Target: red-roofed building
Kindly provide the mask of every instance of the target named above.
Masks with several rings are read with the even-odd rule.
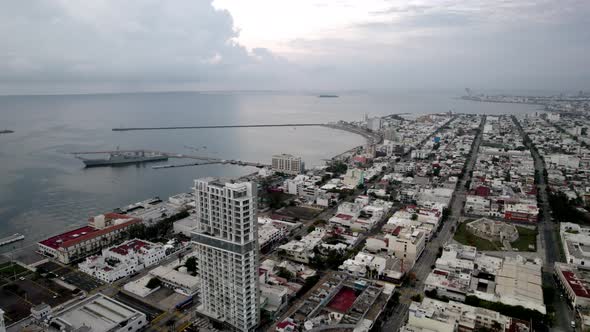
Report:
[[[491,191],[492,190],[488,187],[484,186],[479,186],[475,188],[475,195],[483,197],[487,197],[490,195]]]
[[[295,331],[297,326],[292,319],[288,318],[287,319],[281,322],[277,323],[276,327],[276,331],[279,332],[291,332]]]
[[[554,273],[565,292],[573,307],[590,305],[590,272],[578,269],[575,266],[563,263],[556,262],[554,268]]]
[[[100,215],[89,220],[89,225],[72,230],[46,239],[38,243],[38,251],[45,256],[51,257],[65,264],[80,260],[99,252],[105,247],[109,246],[123,239],[126,230],[133,225],[141,223],[141,219],[135,218],[125,215],[111,213],[103,215]]]

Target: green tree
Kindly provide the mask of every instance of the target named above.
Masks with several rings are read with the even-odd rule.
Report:
[[[193,274],[196,273],[197,267],[197,262],[195,257],[193,256],[192,256],[186,259],[185,266],[187,269],[187,271]]]
[[[287,269],[284,267],[279,267],[277,272],[276,275],[277,276],[288,280],[289,281],[293,280],[295,277],[295,275]]]
[[[150,279],[146,285],[146,287],[150,289],[154,289],[161,286],[162,283],[161,283],[160,279],[154,277]]]

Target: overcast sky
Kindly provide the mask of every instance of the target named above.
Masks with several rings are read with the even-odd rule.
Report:
[[[378,0],[123,0],[20,0],[4,2],[0,14],[0,94],[209,89],[340,89],[437,88],[590,90],[590,0],[495,0],[434,0],[412,1]]]

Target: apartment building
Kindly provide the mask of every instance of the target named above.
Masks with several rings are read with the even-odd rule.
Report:
[[[297,157],[290,154],[282,154],[278,155],[272,155],[272,169],[278,172],[295,175],[300,174],[304,171],[304,164],[301,157]]]
[[[212,177],[195,180],[195,189],[197,227],[192,234],[197,260],[197,274],[200,278],[200,297],[201,303],[197,311],[238,331],[252,331],[257,327],[260,318],[259,305],[257,216],[257,185],[252,182],[243,182],[223,181]]]

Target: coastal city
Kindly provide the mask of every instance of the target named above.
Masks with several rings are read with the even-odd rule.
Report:
[[[228,163],[258,169],[253,173],[233,178],[201,177],[186,185],[193,190],[168,197],[153,197],[92,216],[79,227],[48,235],[33,246],[10,251],[1,263],[0,331],[344,331],[354,332],[393,331],[416,332],[444,331],[587,331],[590,327],[590,253],[584,247],[590,244],[590,147],[588,103],[564,98],[552,101],[551,109],[520,115],[491,115],[445,112],[408,118],[398,115],[364,117],[362,121],[331,123],[328,128],[361,134],[367,143],[330,158],[323,166],[307,167],[303,158],[280,150],[265,163],[150,152],[109,151],[110,159],[82,159],[87,167],[142,163],[179,158],[199,159],[199,163],[175,165],[194,168],[207,163]],[[11,246],[25,237],[19,234],[2,239],[2,246]]]

